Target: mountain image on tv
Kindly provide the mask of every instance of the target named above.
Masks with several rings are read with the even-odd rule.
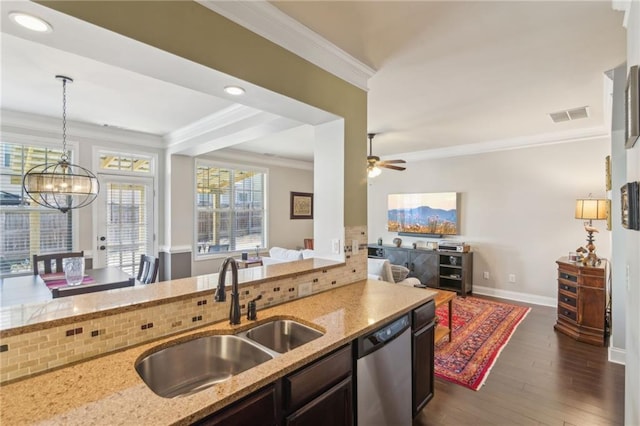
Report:
[[[420,194],[418,198],[420,205],[416,205],[416,194],[408,194],[407,197],[413,197],[408,201],[395,198],[394,203],[403,207],[392,208],[391,201],[388,211],[387,226],[389,232],[413,233],[420,234],[445,235],[457,235],[457,211],[455,207],[450,209],[434,207],[430,206],[441,204],[440,200],[430,203],[425,194]],[[394,194],[393,197],[397,197],[400,195]],[[445,194],[432,194],[435,196]],[[455,200],[452,205],[455,206]],[[451,194],[455,197],[455,193]]]

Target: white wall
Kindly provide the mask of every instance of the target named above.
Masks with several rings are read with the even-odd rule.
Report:
[[[455,238],[469,243],[474,253],[473,285],[477,288],[485,287],[493,294],[512,292],[524,300],[556,306],[557,274],[555,260],[586,244],[586,234],[581,221],[574,219],[575,199],[593,193],[594,197],[604,198],[605,157],[609,154],[609,140],[599,139],[513,150],[408,163],[406,172],[384,170],[380,177],[369,179],[368,204],[368,233],[370,242],[375,242],[380,236],[387,245],[397,235],[385,231],[387,194],[398,193],[455,191],[461,194],[460,226],[462,234]],[[604,220],[593,223],[601,232],[594,237],[598,256],[610,258],[610,241]],[[414,241],[424,244],[428,239],[402,236],[403,245],[408,246]],[[516,274],[516,283],[508,283],[508,274]],[[483,271],[489,272],[490,279],[483,279]]]
[[[344,223],[344,155],[338,155],[344,152],[344,120],[341,119],[315,127],[314,162],[315,195],[314,200],[314,217],[321,220],[314,220],[314,248],[316,256],[338,260],[344,260],[343,247],[352,243],[345,242]],[[332,241],[339,240],[339,251],[335,253]]]

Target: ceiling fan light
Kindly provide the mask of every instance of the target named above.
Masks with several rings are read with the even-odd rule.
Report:
[[[372,178],[377,176],[381,174],[381,170],[379,167],[375,166],[371,167],[368,167],[367,174],[369,178]]]

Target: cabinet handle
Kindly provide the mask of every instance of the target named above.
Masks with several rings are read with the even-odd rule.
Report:
[[[564,313],[565,316],[569,316],[570,315],[570,311],[565,310]]]
[[[566,298],[568,297],[563,297],[563,301],[566,302],[568,302],[572,299]]]

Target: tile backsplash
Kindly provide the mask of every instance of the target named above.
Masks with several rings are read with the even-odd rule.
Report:
[[[230,303],[213,303],[213,293],[208,293],[181,300],[133,310],[124,309],[98,318],[49,327],[40,327],[36,330],[4,337],[0,343],[0,384],[91,358],[173,334],[227,319]],[[247,302],[262,294],[262,299],[257,301],[258,315],[261,308],[281,304],[298,298],[298,285],[311,283],[312,295],[367,278],[366,226],[346,228],[345,239],[351,244],[355,239],[361,248],[354,255],[352,246],[345,246],[345,265],[255,284],[243,285],[240,290],[240,303],[244,322]]]

